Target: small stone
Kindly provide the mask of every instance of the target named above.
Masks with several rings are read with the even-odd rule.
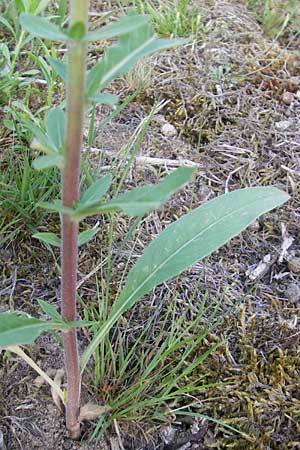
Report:
[[[290,283],[287,287],[285,291],[285,295],[287,298],[289,300],[294,303],[295,303],[299,302],[300,298],[300,285],[296,283]]]
[[[258,220],[254,221],[251,225],[250,223],[249,229],[252,231],[259,231],[260,227],[260,224]]]
[[[284,92],[281,97],[282,102],[287,105],[290,106],[293,101],[294,97],[292,93],[290,92]]]
[[[161,437],[166,445],[168,445],[174,441],[176,433],[176,429],[170,425],[162,427],[161,426],[160,433]]]
[[[300,99],[300,91],[299,89],[296,93],[296,96],[299,101]]]
[[[288,263],[288,267],[291,272],[296,273],[300,273],[300,258],[298,257],[294,257],[296,258],[292,258]]]
[[[153,121],[156,122],[158,124],[162,125],[167,123],[167,121],[164,116],[165,115],[160,114],[156,114],[155,116],[154,114]]]
[[[278,131],[284,131],[288,129],[292,124],[293,122],[289,120],[283,120],[285,121],[280,121],[275,123],[275,126]]]
[[[164,136],[169,137],[175,137],[177,135],[177,131],[176,129],[173,125],[169,123],[165,123],[161,128],[161,131]]]

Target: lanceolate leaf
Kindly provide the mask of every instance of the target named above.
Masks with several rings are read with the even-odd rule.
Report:
[[[82,365],[84,367],[97,346],[123,312],[129,308],[144,295],[158,285],[179,274],[184,270],[209,254],[238,234],[262,214],[282,204],[288,200],[289,196],[285,193],[273,187],[251,188],[237,190],[218,197],[197,208],[167,227],[158,237],[154,239],[129,273],[125,286],[114,305],[107,321],[99,331],[83,356]]]
[[[55,233],[49,232],[41,232],[33,235],[33,237],[47,244],[51,245],[55,247],[59,247],[60,249],[61,244],[61,240]]]
[[[0,347],[6,347],[12,345],[18,345],[29,344],[33,342],[37,337],[45,331],[51,328],[51,322],[44,321],[30,317],[25,316],[14,313],[2,313],[0,316]]]
[[[48,60],[51,66],[57,74],[61,77],[64,82],[67,82],[68,73],[67,70],[67,64],[62,61],[52,57],[48,57]]]
[[[68,41],[69,37],[62,31],[58,27],[54,25],[46,19],[42,17],[31,14],[22,13],[20,16],[20,22],[23,28],[24,28],[30,33],[35,36],[46,39],[57,41]]]
[[[59,321],[63,321],[63,319],[55,307],[49,303],[39,299],[38,302],[40,306],[45,313],[47,315],[56,321],[61,322]]]
[[[42,233],[37,233],[33,235],[33,237],[47,244],[60,248],[61,246],[61,239],[55,233],[49,232],[40,232]],[[98,228],[86,230],[78,234],[78,245],[79,247],[90,241],[97,233],[99,230]]]
[[[42,170],[53,167],[57,167],[62,168],[64,160],[62,155],[58,155],[56,154],[54,155],[50,155],[42,156],[36,159],[32,162],[32,166],[37,170]]]
[[[59,200],[55,200],[52,202],[42,202],[38,203],[38,206],[42,208],[53,212],[57,212],[61,214],[72,215],[74,212],[75,211],[71,208],[70,208],[63,206],[61,201]]]
[[[107,39],[131,32],[137,28],[149,22],[149,17],[145,15],[144,16],[138,15],[131,16],[125,16],[120,19],[115,23],[104,26],[97,30],[88,32],[84,39],[84,40],[89,41],[94,41],[98,40]]]
[[[109,188],[111,184],[112,178],[112,174],[108,173],[100,179],[94,182],[83,194],[81,198],[80,203],[85,205],[89,205],[96,202],[100,202],[102,197],[105,195]]]
[[[117,104],[119,100],[119,97],[116,95],[108,93],[101,93],[103,94],[96,95],[89,98],[89,99],[92,103],[103,104],[110,106],[113,106]]]
[[[94,203],[79,205],[76,209],[73,215],[74,220],[79,220],[84,217],[98,213],[116,210],[121,210],[131,216],[137,216],[142,215],[154,209],[159,208],[162,204],[166,202],[170,195],[185,185],[190,179],[195,170],[194,168],[186,167],[180,167],[169,175],[160,183],[156,185],[148,185],[134,189],[126,193],[122,194],[116,198],[104,204],[98,203]]]
[[[79,247],[90,241],[97,233],[100,230],[97,228],[94,229],[86,230],[80,233],[78,237],[78,245]]]
[[[61,108],[56,107],[51,109],[47,114],[45,118],[45,125],[48,136],[52,142],[52,146],[59,150],[63,147],[65,139],[65,114]]]
[[[93,96],[98,90],[102,90],[107,84],[115,78],[127,72],[138,60],[159,50],[169,48],[180,45],[189,41],[181,39],[157,39],[150,25],[146,23],[130,33],[120,36],[119,41],[107,50],[102,60],[92,68],[87,77],[87,93],[88,97]]]

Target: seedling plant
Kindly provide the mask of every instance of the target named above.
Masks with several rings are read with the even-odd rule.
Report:
[[[67,378],[67,391],[66,398],[52,380],[48,380],[65,404],[67,429],[74,440],[80,437],[80,422],[84,407],[80,408],[81,377],[91,357],[96,354],[103,341],[118,321],[121,315],[158,285],[178,275],[184,270],[209,254],[238,234],[262,214],[286,202],[290,196],[274,187],[256,187],[237,190],[218,197],[198,207],[164,229],[160,235],[153,240],[129,272],[126,280],[115,300],[110,303],[110,309],[105,321],[101,323],[85,351],[79,359],[76,327],[95,327],[95,321],[78,320],[76,304],[76,294],[78,246],[94,236],[94,230],[83,235],[78,232],[79,223],[89,216],[103,214],[111,216],[121,212],[132,217],[140,217],[164,204],[173,193],[187,184],[194,174],[194,168],[182,167],[169,174],[160,184],[143,186],[132,190],[110,196],[113,174],[108,172],[94,182],[83,192],[79,191],[80,171],[85,115],[94,104],[116,105],[118,97],[109,93],[105,90],[113,80],[129,71],[141,59],[157,51],[180,45],[188,45],[188,41],[181,39],[173,40],[157,38],[151,27],[148,16],[131,14],[99,29],[88,31],[88,0],[71,0],[69,25],[67,30],[49,19],[24,11],[20,16],[23,38],[26,31],[29,40],[35,37],[65,43],[68,47],[68,64],[50,56],[48,62],[64,81],[67,89],[66,112],[62,106],[55,106],[47,113],[42,128],[32,122],[32,130],[35,137],[31,147],[37,152],[44,153],[33,161],[34,169],[45,170],[51,167],[58,167],[61,172],[61,199],[49,203],[40,201],[39,206],[59,214],[61,219],[61,238],[51,233],[41,233],[37,236],[43,241],[61,247],[61,313],[44,301],[39,301],[41,308],[52,320],[42,320],[16,312],[0,313],[0,346],[26,357],[20,346],[32,343],[40,334],[48,330],[61,330],[62,334]],[[90,70],[86,70],[87,46],[89,42],[112,38],[116,40],[105,52],[103,56]],[[145,367],[145,373],[151,373],[151,367]]]

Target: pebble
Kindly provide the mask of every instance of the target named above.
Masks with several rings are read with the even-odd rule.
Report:
[[[251,225],[250,223],[249,229],[252,231],[259,231],[260,227],[260,224],[258,220],[254,221]]]
[[[281,97],[282,102],[287,105],[290,106],[293,101],[294,97],[292,93],[290,92],[284,92]]]
[[[300,91],[299,89],[296,93],[296,96],[299,101],[300,99]]]
[[[286,287],[285,294],[286,298],[292,302],[295,303],[299,302],[300,298],[300,285],[296,283],[291,283]]]
[[[175,137],[177,135],[177,131],[176,129],[173,125],[169,123],[165,123],[161,128],[161,131],[164,136],[169,137]]]
[[[291,272],[296,273],[300,273],[300,257],[295,257],[291,259],[290,259],[288,263],[288,267]]]
[[[284,131],[288,129],[292,124],[293,122],[289,120],[283,120],[285,121],[280,121],[275,123],[275,126],[278,131]]]

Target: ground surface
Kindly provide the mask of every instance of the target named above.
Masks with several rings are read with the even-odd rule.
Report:
[[[210,303],[215,303],[224,295],[219,315],[236,306],[208,339],[222,338],[226,342],[209,357],[201,368],[208,380],[225,382],[222,386],[207,389],[195,398],[198,411],[241,430],[245,434],[238,434],[208,421],[186,423],[183,419],[151,431],[141,421],[136,424],[144,433],[137,433],[134,425],[123,427],[119,424],[125,449],[219,449],[280,450],[300,448],[300,397],[299,320],[300,298],[299,262],[300,252],[299,224],[300,206],[299,188],[300,166],[300,55],[295,41],[272,42],[242,2],[227,1],[207,2],[203,10],[203,34],[198,43],[151,58],[152,79],[132,103],[98,135],[94,143],[93,158],[95,166],[99,165],[99,149],[104,152],[104,165],[112,165],[119,148],[130,140],[133,132],[155,103],[162,100],[169,100],[154,117],[137,156],[160,158],[165,162],[137,159],[128,179],[128,187],[157,180],[171,165],[169,161],[189,160],[199,165],[195,185],[176,195],[160,212],[152,214],[141,224],[137,257],[149,240],[169,221],[183,214],[191,205],[195,206],[224,192],[247,186],[274,185],[290,193],[291,199],[288,204],[264,216],[247,230],[209,258],[184,273],[176,287],[179,315],[183,304],[187,302],[200,275],[203,280],[197,288],[196,303],[206,291]],[[35,374],[18,358],[3,358],[0,383],[2,394],[0,399],[1,427],[8,449],[105,449],[107,444],[73,443],[65,436],[63,421],[51,403],[47,388],[36,389],[32,384]],[[20,245],[16,242],[4,248],[0,256],[2,267],[2,308],[7,309],[9,304],[35,314],[37,297],[56,302],[59,284],[56,280],[55,267],[46,250],[28,236]],[[55,340],[41,338],[30,351],[44,368],[62,366],[61,350]],[[84,278],[97,264],[100,245],[105,256],[107,243],[102,236],[98,237],[80,254],[79,279]],[[166,291],[164,287],[158,289],[151,299],[149,307],[137,306],[132,317],[135,325],[154,312]],[[137,70],[130,76],[116,82],[112,88],[125,98],[145,75]],[[92,277],[79,290],[87,303],[96,295]],[[130,253],[130,242],[120,257],[119,265],[113,269],[113,284],[120,278],[119,269]],[[164,136],[161,126],[166,123],[174,125],[177,136]],[[117,229],[119,241],[128,225],[121,222]],[[105,111],[98,109],[96,119],[96,126],[101,120]],[[171,442],[161,437],[169,432],[174,437]],[[120,448],[117,440],[109,441],[113,449]],[[263,261],[265,266],[259,273],[254,271]],[[284,253],[283,248],[289,237],[291,244]]]

